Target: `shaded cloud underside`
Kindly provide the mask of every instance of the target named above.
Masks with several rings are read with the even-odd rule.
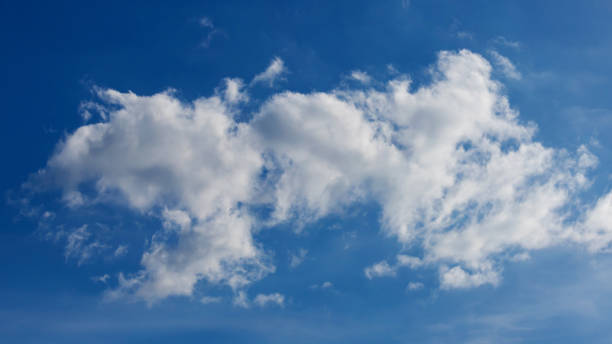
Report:
[[[441,288],[459,288],[499,283],[503,261],[533,250],[569,242],[584,244],[592,253],[607,249],[612,239],[612,194],[604,196],[591,209],[577,204],[577,195],[590,184],[585,174],[598,162],[583,146],[576,153],[544,146],[533,139],[535,127],[519,123],[498,82],[491,79],[491,66],[482,56],[467,51],[439,53],[430,84],[413,90],[406,75],[388,81],[385,89],[363,88],[304,94],[286,91],[271,96],[248,122],[236,122],[241,113],[240,103],[248,101],[242,80],[226,79],[226,90],[186,104],[168,91],[145,97],[110,89],[98,91],[102,104],[112,109],[97,123],[85,125],[66,137],[37,179],[61,187],[66,202],[76,209],[105,194],[118,192],[131,208],[163,218],[163,227],[152,237],[150,246],[142,257],[142,271],[120,276],[112,295],[132,295],[150,302],[173,295],[191,295],[198,280],[231,286],[239,296],[242,288],[275,270],[252,234],[263,225],[249,210],[248,205],[268,205],[274,210],[264,225],[290,221],[297,224],[311,222],[353,203],[373,200],[381,204],[381,231],[409,247],[422,248],[421,258],[398,254],[396,263],[380,262],[364,271],[369,278],[394,274],[399,267],[439,269]],[[282,61],[276,58],[266,72],[257,76],[251,83],[272,82],[286,70]],[[259,303],[283,303],[280,293],[271,298],[259,297]],[[95,185],[95,194],[81,193],[84,184]]]

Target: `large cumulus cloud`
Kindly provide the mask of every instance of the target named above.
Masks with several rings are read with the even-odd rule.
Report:
[[[396,262],[379,262],[364,271],[369,278],[392,274],[401,267],[438,269],[442,289],[500,283],[503,260],[524,258],[529,251],[567,242],[583,243],[593,252],[605,250],[612,239],[610,220],[611,196],[603,196],[596,205],[579,213],[573,212],[578,194],[589,185],[587,173],[598,162],[584,146],[575,152],[547,147],[534,140],[535,125],[520,123],[517,112],[510,107],[500,84],[491,78],[491,65],[480,55],[465,51],[440,53],[429,84],[414,89],[407,75],[393,79],[381,88],[346,89],[312,93],[280,92],[268,98],[253,116],[243,116],[241,104],[249,100],[241,80],[225,79],[225,90],[218,90],[213,96],[189,102],[180,101],[169,91],[149,96],[99,89],[100,107],[109,109],[98,123],[83,125],[61,142],[39,178],[62,188],[65,200],[75,209],[108,194],[119,194],[122,203],[137,211],[161,217],[163,224],[142,257],[142,271],[121,276],[116,294],[130,293],[150,301],[173,295],[191,295],[198,280],[226,284],[237,290],[274,271],[261,246],[253,240],[253,232],[264,224],[289,222],[299,227],[356,202],[375,201],[381,205],[381,233],[397,238],[406,247],[420,247],[423,255],[412,258],[399,251]],[[267,205],[274,211],[263,221],[250,210],[250,205]],[[83,185],[94,185],[95,192],[83,193]]]

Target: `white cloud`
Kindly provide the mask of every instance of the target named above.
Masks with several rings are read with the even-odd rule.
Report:
[[[95,102],[88,101],[86,102],[82,102],[79,106],[79,110],[82,118],[86,122],[93,118],[93,113],[97,113],[102,120],[106,120],[108,111],[105,107]]]
[[[44,211],[43,215],[42,213],[42,218],[45,220],[50,220],[54,218],[55,218],[55,213],[50,211]]]
[[[577,230],[571,233],[572,238],[576,241],[586,244],[587,248],[592,252],[606,251],[611,252],[610,244],[612,241],[612,192],[610,192],[598,199],[594,207],[588,210],[585,215],[585,219]]]
[[[207,17],[202,17],[199,22],[202,27],[211,28],[209,29],[214,29],[214,26],[211,20]]]
[[[424,288],[424,284],[421,282],[409,282],[406,288],[406,290],[410,291],[414,291],[423,289]]]
[[[502,36],[497,36],[493,41],[493,43],[504,46],[516,49],[519,49],[521,46],[520,42],[516,41],[512,41]]]
[[[419,268],[428,267],[439,268],[441,288],[461,288],[500,283],[503,264],[511,252],[526,252],[568,242],[585,243],[594,253],[606,249],[612,240],[612,228],[606,223],[612,201],[604,198],[572,222],[568,208],[589,183],[585,176],[596,160],[583,146],[576,153],[547,147],[533,139],[535,126],[519,123],[516,110],[511,109],[499,83],[491,78],[491,65],[480,55],[465,51],[441,53],[432,71],[432,82],[411,91],[410,81],[405,75],[389,81],[385,89],[336,90],[310,93],[281,92],[268,99],[249,122],[236,122],[241,110],[236,101],[239,87],[185,104],[168,91],[146,97],[112,90],[99,90],[100,99],[114,109],[100,122],[82,126],[64,140],[36,179],[62,187],[66,203],[75,209],[99,202],[115,202],[117,195],[133,210],[162,219],[164,226],[153,237],[141,260],[142,270],[126,275],[120,274],[119,285],[112,295],[132,295],[150,302],[172,295],[191,295],[198,280],[229,286],[236,292],[235,305],[249,306],[243,288],[275,270],[251,233],[261,225],[245,205],[265,205],[274,209],[266,225],[289,221],[296,225],[315,221],[358,201],[371,200],[381,204],[381,229],[384,234],[396,238],[403,246],[417,245],[422,251],[421,258],[398,255],[394,266],[384,261],[365,269],[366,277],[393,276],[400,267]],[[273,82],[285,70],[281,59],[276,58],[270,67],[252,82]],[[92,186],[96,192],[81,194],[83,184]]]
[[[91,278],[93,282],[98,282],[106,284],[109,279],[110,279],[110,275],[109,274],[105,274],[100,276],[95,276]]]
[[[321,285],[315,284],[310,286],[310,289],[316,290],[321,289],[321,290],[326,289],[332,289],[334,284],[329,281],[326,281],[320,284]]]
[[[77,260],[77,264],[81,265],[97,253],[106,247],[105,245],[95,240],[90,240],[92,235],[88,230],[88,225],[84,225],[69,233],[66,239],[66,244],[64,253],[66,260],[73,258]]]
[[[201,43],[202,47],[206,48],[210,47],[210,45],[214,37],[218,35],[225,35],[223,31],[218,29],[213,23],[211,19],[207,17],[202,17],[199,21],[199,23],[201,27],[206,29],[207,32],[206,37]]]
[[[248,97],[247,93],[243,90],[245,85],[241,79],[235,78],[225,78],[224,80],[225,84],[225,88],[223,92],[223,96],[228,104],[235,104],[248,101]]]
[[[506,57],[498,53],[497,51],[491,50],[490,53],[493,58],[493,63],[500,68],[502,73],[507,77],[513,79],[521,79],[521,75],[512,62]]]
[[[164,228],[169,229],[167,230],[177,229],[181,231],[190,229],[192,225],[192,220],[188,212],[179,209],[169,210],[165,208],[162,213],[163,223]]]
[[[275,304],[281,307],[285,307],[284,306],[285,297],[281,294],[277,293],[274,293],[270,294],[259,294],[254,298],[253,302],[260,307],[264,307],[271,304]]]
[[[252,301],[252,303],[259,307],[265,307],[271,305],[276,305],[284,308],[285,296],[279,293],[272,293],[270,294],[258,294]],[[233,302],[234,306],[242,308],[248,308],[251,306],[251,302],[248,296],[245,291],[242,290],[237,292],[234,296]]]
[[[78,191],[72,190],[73,191],[64,192],[62,199],[66,204],[68,207],[72,208],[76,208],[82,206],[86,201],[82,194]]]
[[[472,40],[474,39],[474,35],[472,33],[465,31],[458,31],[456,34],[457,38],[464,39]]]
[[[476,287],[487,284],[497,285],[500,280],[499,273],[496,271],[488,267],[482,268],[474,272],[467,272],[459,266],[456,266],[452,268],[442,267],[440,273],[441,288],[444,289],[467,288]]]
[[[128,250],[128,246],[126,245],[119,245],[116,249],[113,254],[114,257],[121,257],[127,254]]]
[[[65,195],[79,195],[78,186],[86,182],[94,182],[99,198],[118,192],[133,209],[144,211],[159,205],[164,209],[165,222],[177,222],[182,228],[178,242],[171,244],[166,240],[167,235],[161,232],[153,237],[149,249],[142,257],[143,271],[124,278],[119,289],[151,301],[171,295],[191,295],[195,283],[201,278],[213,283],[224,283],[236,289],[274,270],[265,261],[263,255],[253,242],[251,235],[253,220],[237,203],[249,200],[255,191],[255,180],[263,162],[261,155],[250,143],[251,130],[247,126],[235,123],[228,103],[218,96],[198,100],[190,106],[180,103],[169,91],[149,97],[141,97],[134,94],[107,90],[99,93],[102,99],[119,107],[106,121],[81,127],[64,141],[49,162],[45,177],[62,185]],[[72,202],[75,197],[64,197],[75,207],[86,202]]]
[[[200,301],[201,303],[206,304],[218,303],[222,301],[222,299],[221,297],[217,297],[205,296],[200,299]]]
[[[305,259],[308,252],[306,249],[300,248],[296,254],[292,254],[290,258],[290,266],[291,268],[295,268],[298,266],[302,264]]]
[[[364,272],[367,278],[370,279],[377,277],[392,277],[396,276],[397,270],[402,267],[408,267],[414,269],[423,266],[424,262],[420,258],[416,257],[400,254],[396,256],[397,262],[393,265],[389,265],[388,261],[383,261],[376,263],[371,266],[365,268]]]
[[[364,270],[365,275],[369,280],[376,277],[380,277],[395,276],[396,274],[396,268],[392,267],[385,261],[380,262],[368,267]]]
[[[271,88],[277,80],[281,79],[283,75],[287,72],[287,70],[282,59],[278,57],[275,57],[265,71],[261,73],[256,75],[253,79],[251,83],[253,84],[260,83],[267,83]]]
[[[357,70],[353,70],[350,75],[351,79],[355,80],[361,83],[366,85],[370,83],[371,81],[371,77],[365,72]]]
[[[242,308],[249,308],[250,305],[249,302],[247,294],[243,291],[239,291],[234,297],[233,302],[234,306]]]
[[[516,262],[526,261],[530,259],[532,257],[526,252],[522,252],[511,256],[510,260]]]
[[[406,255],[399,254],[401,255],[397,255],[396,260],[397,258],[397,264],[395,264],[399,267],[403,266],[407,266],[413,269],[423,266],[423,262],[420,258]]]

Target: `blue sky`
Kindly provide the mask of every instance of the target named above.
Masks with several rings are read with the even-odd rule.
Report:
[[[0,333],[6,343],[237,343],[403,343],[608,342],[611,304],[612,177],[612,101],[610,97],[612,65],[612,5],[606,2],[397,1],[274,2],[230,1],[168,2],[29,2],[0,4],[3,124],[0,138],[5,162],[0,180],[5,206],[0,208]]]

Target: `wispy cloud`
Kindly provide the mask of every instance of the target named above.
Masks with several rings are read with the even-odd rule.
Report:
[[[406,288],[407,291],[415,291],[420,290],[424,288],[424,284],[421,282],[409,282]]]
[[[207,17],[202,17],[199,21],[200,26],[205,29],[207,30],[206,37],[201,43],[202,47],[206,48],[210,47],[211,44],[215,36],[222,35],[224,35],[224,32],[216,27],[213,23],[211,19]]]
[[[317,290],[325,290],[332,289],[333,287],[333,283],[329,281],[326,281],[320,284],[314,284],[310,286],[310,289]]]
[[[489,52],[493,59],[494,64],[498,67],[505,76],[512,79],[516,79],[517,80],[522,78],[521,73],[517,69],[513,63],[506,57],[500,54],[494,50],[490,50]]]
[[[282,307],[284,307],[285,298],[282,294],[276,293],[272,293],[274,294],[259,294],[254,298],[253,302],[260,307],[264,307],[270,305],[276,305]]]
[[[275,57],[265,71],[255,76],[252,81],[251,84],[263,83],[267,83],[271,88],[275,82],[282,79],[283,75],[287,73],[287,69],[286,68],[283,60],[279,57]]]
[[[300,249],[299,249],[297,253],[293,254],[291,254],[290,259],[290,266],[291,268],[295,268],[300,265],[302,264],[305,259],[308,252],[308,250],[302,248]]]
[[[456,33],[456,37],[460,39],[464,39],[473,40],[474,38],[474,34],[466,31],[459,31],[457,32]]]
[[[351,72],[350,77],[352,79],[366,85],[370,83],[371,79],[371,77],[365,72],[359,70],[355,70]]]
[[[119,245],[115,250],[113,254],[114,257],[120,257],[125,256],[128,252],[128,246],[126,245]]]
[[[244,308],[249,308],[250,306],[249,300],[247,295],[245,291],[239,291],[234,297],[233,301],[233,305],[237,307]]]
[[[497,37],[493,39],[493,43],[499,45],[516,49],[518,49],[521,47],[521,43],[517,41],[512,41],[503,36],[497,36]]]
[[[205,296],[200,299],[200,302],[204,304],[220,303],[222,300],[222,298],[221,297],[217,297]]]
[[[66,260],[73,258],[77,260],[78,265],[81,265],[101,250],[106,248],[107,246],[95,240],[89,240],[92,235],[88,229],[88,225],[84,225],[69,233],[66,239],[65,254],[64,253]]]
[[[368,279],[372,279],[378,277],[392,277],[396,276],[397,270],[402,267],[409,267],[413,269],[420,267],[425,263],[419,258],[401,254],[396,256],[396,262],[394,265],[390,265],[387,261],[382,261],[365,268],[364,273]]]
[[[449,30],[450,30],[450,34],[455,37],[464,40],[473,40],[475,35],[471,32],[462,28],[463,26],[460,20],[459,20],[455,18],[451,23]]]
[[[110,276],[109,274],[105,274],[100,276],[95,276],[91,278],[93,282],[98,282],[106,284],[110,278]]]
[[[211,28],[209,29],[214,29],[214,26],[211,20],[207,17],[202,17],[199,22],[202,27]]]

